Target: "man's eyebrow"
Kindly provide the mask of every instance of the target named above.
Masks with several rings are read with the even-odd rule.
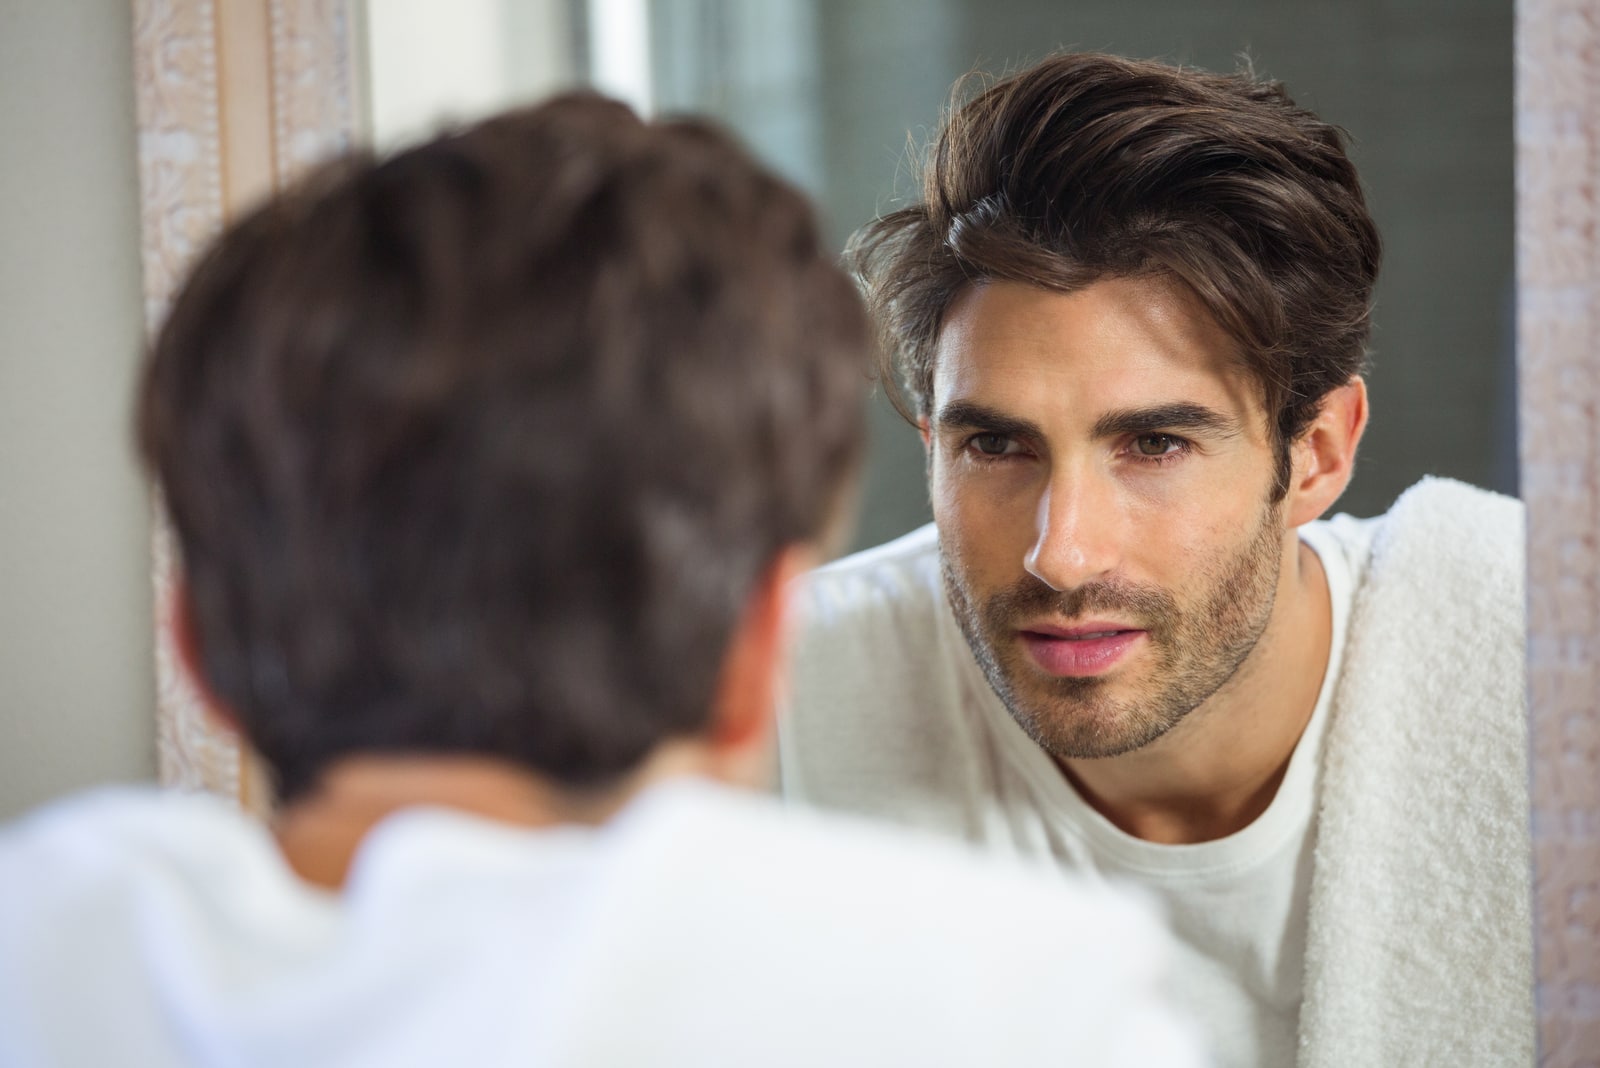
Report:
[[[1019,437],[1038,438],[1042,436],[1036,423],[1008,415],[976,403],[965,401],[954,401],[943,406],[937,411],[933,420],[933,426],[936,431],[951,429],[978,429],[986,432]]]
[[[1097,419],[1093,429],[1094,436],[1098,438],[1155,433],[1163,431],[1197,432],[1229,437],[1239,434],[1242,428],[1237,419],[1199,404],[1180,402],[1143,408],[1122,409],[1105,413]]]

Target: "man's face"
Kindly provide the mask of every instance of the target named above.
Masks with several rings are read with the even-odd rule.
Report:
[[[1161,278],[1107,279],[1068,295],[1003,281],[970,288],[949,309],[939,338],[929,423],[930,483],[947,593],[968,642],[996,692],[1035,742],[1060,759],[1116,756],[1152,743],[1228,683],[1253,650],[1272,617],[1280,568],[1290,547],[1280,505],[1270,503],[1276,457],[1258,388],[1233,358],[1234,346],[1185,289]]]

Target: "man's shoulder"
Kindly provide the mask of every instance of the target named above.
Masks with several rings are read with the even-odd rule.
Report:
[[[152,1018],[175,1024],[192,1006],[183,1003],[175,986],[223,996],[187,967],[195,958],[214,966],[222,958],[209,943],[197,957],[195,931],[224,926],[237,910],[261,905],[284,869],[265,830],[219,798],[144,788],[102,788],[51,802],[0,828],[0,984],[10,995],[0,998],[0,1063],[174,1063],[173,1036],[182,1030],[151,1026]]]
[[[160,790],[153,787],[102,787],[45,804],[0,829],[0,885],[7,886],[5,907],[0,910],[0,958],[25,968],[28,960],[43,960],[76,943],[65,932],[96,928],[105,940],[112,931],[134,938],[132,918],[138,908],[156,908],[176,914],[213,897],[221,902],[236,893],[262,895],[270,884],[284,880],[283,868],[267,830],[232,805],[210,795]],[[132,942],[116,947],[101,941],[101,953],[132,952]]]
[[[799,579],[799,619],[794,648],[794,672],[799,700],[818,688],[830,702],[839,697],[851,702],[898,693],[901,683],[917,685],[948,638],[949,614],[940,572],[937,533],[931,523],[893,541],[825,565]]]
[[[768,885],[768,891],[809,912],[819,935],[856,937],[868,921],[889,939],[921,940],[936,925],[950,941],[944,948],[997,960],[1036,961],[1039,945],[1025,949],[1004,935],[1011,930],[1019,939],[1040,938],[1065,946],[1104,947],[1119,943],[1151,960],[1164,952],[1165,939],[1147,904],[1043,865],[995,855],[939,834],[893,827],[858,816],[740,795],[735,802],[719,802],[714,817],[700,807],[700,833],[665,835],[679,851],[686,838],[698,838],[702,865],[734,870]],[[1053,916],[1050,934],[1034,930],[1039,915]],[[900,962],[888,958],[882,966],[899,968]]]
[[[29,884],[38,889],[51,877],[70,879],[89,872],[107,874],[130,870],[140,864],[183,863],[186,857],[218,858],[218,850],[253,851],[266,842],[266,836],[232,806],[211,795],[162,790],[151,787],[116,786],[94,789],[48,802],[0,828],[0,871],[18,867],[31,868],[36,874]]]
[[[1469,605],[1504,618],[1508,612],[1516,618],[1503,620],[1520,628],[1524,580],[1524,510],[1521,501],[1449,479],[1427,477],[1405,491],[1383,517],[1357,522],[1341,515],[1328,525],[1351,545],[1362,587],[1375,586],[1401,591],[1401,596],[1419,603]]]
[[[1524,510],[1519,500],[1446,478],[1426,477],[1403,492],[1386,513],[1367,519],[1342,513],[1307,525],[1302,533],[1320,552],[1338,550],[1359,587],[1371,580],[1436,584],[1442,581],[1454,581],[1501,599],[1519,598],[1522,590]]]
[[[1425,551],[1440,566],[1473,571],[1488,567],[1492,572],[1521,571],[1524,528],[1524,508],[1516,499],[1447,478],[1426,477],[1401,494],[1384,518],[1375,543],[1375,552],[1414,548]]]
[[[927,610],[941,603],[943,595],[939,572],[937,530],[931,522],[889,542],[850,555],[813,570],[799,580],[807,626],[826,627],[848,625],[851,620],[874,613]]]
[[[830,564],[802,580],[787,707],[778,724],[783,792],[788,796],[917,825],[973,832],[975,765],[981,758],[968,705],[976,669],[944,596],[935,528],[930,524],[894,541]]]
[[[961,844],[703,784],[677,783],[653,791],[617,822],[616,831],[633,839],[634,874],[616,882],[638,905],[617,905],[614,917],[674,917],[638,967],[669,972],[680,958],[658,940],[679,938],[703,960],[760,958],[764,967],[744,972],[744,990],[768,1004],[803,1006],[886,1053],[894,1042],[908,1042],[938,1063],[1008,1062],[1007,1051],[1029,1062],[1056,1047],[1062,1011],[1076,1020],[1090,1046],[1120,1037],[1106,1034],[1117,1014],[1157,1005],[1158,980],[1169,965],[1170,939],[1145,902],[1055,872],[989,856]],[[1169,1052],[1183,1047],[1170,1036]]]
[[[901,896],[906,885],[921,885],[920,897],[996,902],[1018,893],[1031,901],[1075,899],[1106,904],[1108,913],[1141,927],[1145,910],[1101,888],[1066,877],[1055,870],[993,856],[943,836],[895,828],[853,815],[783,803],[776,798],[695,780],[680,780],[653,788],[632,803],[607,831],[621,841],[631,841],[648,863],[668,867],[690,884],[700,884],[706,871],[739,872],[737,879],[772,882],[774,893],[838,905],[854,922],[874,908],[916,912],[924,905]]]

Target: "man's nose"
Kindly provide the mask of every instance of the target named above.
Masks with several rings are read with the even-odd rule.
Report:
[[[1035,537],[1024,563],[1030,574],[1056,591],[1072,590],[1112,572],[1121,558],[1118,513],[1111,488],[1090,473],[1057,474],[1045,489],[1037,508]]]

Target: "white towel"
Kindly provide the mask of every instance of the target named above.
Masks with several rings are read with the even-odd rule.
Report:
[[[1534,1053],[1523,592],[1523,512],[1518,502],[1447,480],[1426,479],[1399,498],[1374,539],[1366,577],[1353,608],[1345,663],[1327,737],[1308,935],[1300,1062],[1306,1068],[1430,1065],[1531,1065]]]

